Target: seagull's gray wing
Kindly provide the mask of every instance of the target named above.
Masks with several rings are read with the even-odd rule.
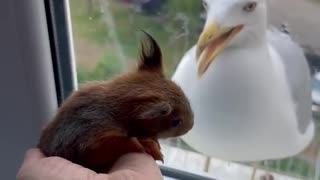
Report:
[[[298,44],[294,42],[288,34],[283,33],[278,30],[274,28],[268,31],[268,40],[275,49],[279,54],[285,67],[286,75],[293,99],[296,106],[296,111],[298,119],[298,124],[300,132],[304,134],[312,119],[312,113],[311,109],[312,105],[311,90],[311,79],[310,70],[305,56],[302,48]]]

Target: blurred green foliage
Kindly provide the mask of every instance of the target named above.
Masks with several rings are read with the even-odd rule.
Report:
[[[192,0],[184,1],[182,4],[181,1],[173,0],[169,0],[168,2],[167,0],[166,6],[167,14],[173,17],[174,16],[178,13],[180,12],[183,13],[188,14],[188,16],[199,16],[199,14],[202,10],[203,12],[202,2],[198,0],[199,1]]]
[[[78,81],[80,84],[83,83],[90,81],[97,80],[105,80],[116,75],[117,73],[118,75],[121,70],[121,64],[117,61],[113,60],[115,59],[113,55],[111,54],[105,54],[98,62],[95,67],[94,70],[90,71],[85,70],[83,67],[78,67],[77,70],[77,75]]]
[[[314,177],[315,170],[314,166],[311,165],[305,161],[301,159],[297,158],[286,158],[288,159],[278,160],[268,161],[262,162],[260,163],[260,167],[264,169],[282,174],[286,174],[286,175],[304,179],[313,179]]]
[[[134,6],[114,0],[109,1],[112,14],[115,23],[115,27],[108,27],[104,22],[103,18],[104,14],[100,10],[99,4],[95,1],[93,8],[89,11],[86,6],[90,0],[70,0],[73,30],[76,38],[84,38],[91,41],[94,44],[103,47],[112,47],[113,43],[109,36],[109,32],[111,28],[115,28],[122,48],[128,64],[134,63],[137,59],[142,34],[140,30],[144,30],[151,34],[158,42],[162,49],[166,75],[171,76],[184,53],[195,44],[203,24],[203,20],[199,17],[202,10],[201,1],[197,0],[188,0],[185,4],[178,1],[165,1],[167,2],[159,15],[153,16],[148,16],[135,12]],[[107,79],[112,78],[115,73],[102,73],[101,66],[91,71],[85,71],[86,67],[78,67],[79,81],[81,83],[87,81],[101,79]],[[114,55],[109,57],[115,63],[120,61],[119,56]],[[106,51],[105,54],[115,54],[114,48],[112,51]],[[96,66],[100,66],[106,62],[99,62]],[[101,58],[100,61],[105,61],[105,58]],[[121,68],[114,70],[120,72]],[[110,68],[104,70],[110,72]]]

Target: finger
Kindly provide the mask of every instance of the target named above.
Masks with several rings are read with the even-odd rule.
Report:
[[[33,148],[34,149],[29,149],[25,154],[23,162],[17,173],[16,178],[17,179],[27,179],[24,177],[28,177],[28,173],[30,173],[30,168],[28,168],[30,164],[32,164],[37,161],[38,161],[44,157],[44,156],[40,151],[39,149]]]
[[[161,177],[161,173],[159,167],[151,156],[147,154],[139,153],[130,153],[121,157],[115,164],[111,170],[110,173],[115,175],[120,173],[121,172],[126,173],[126,176],[139,176],[144,178],[142,179],[162,179]]]
[[[139,153],[129,153],[125,155],[124,155],[121,157],[120,157],[111,170],[111,172],[120,170],[124,169],[139,170],[140,170],[140,168],[148,166],[154,167],[155,165],[155,163],[153,159],[150,155]]]
[[[39,160],[45,157],[41,151],[39,150],[41,149],[34,148],[33,149],[29,149],[25,154],[25,155],[24,159],[23,164],[29,164]]]

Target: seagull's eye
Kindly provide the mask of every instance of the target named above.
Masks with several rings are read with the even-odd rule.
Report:
[[[202,3],[202,4],[206,11],[208,9],[208,5],[206,1],[203,0]]]
[[[244,11],[248,12],[252,12],[256,9],[257,5],[257,2],[250,2],[246,4],[243,8]]]

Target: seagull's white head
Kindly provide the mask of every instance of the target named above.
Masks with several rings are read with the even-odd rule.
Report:
[[[207,13],[206,23],[197,43],[197,47],[198,77],[202,76],[213,61],[225,48],[235,48],[240,46],[242,47],[246,45],[254,45],[258,42],[264,39],[266,33],[267,21],[267,9],[266,0],[202,0]]]

